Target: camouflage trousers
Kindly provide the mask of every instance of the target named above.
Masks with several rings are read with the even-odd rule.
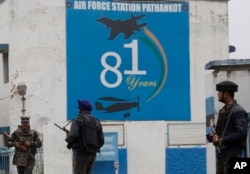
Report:
[[[231,157],[241,157],[241,155],[235,155],[233,156],[220,158],[216,158],[216,174],[229,174],[229,168],[230,170],[229,165],[229,161]]]
[[[34,155],[30,154],[31,153],[16,152],[13,159],[13,164],[17,166],[17,170],[18,174],[32,174],[34,166],[35,166],[35,159]]]
[[[87,154],[83,154],[85,155],[77,156],[79,155],[74,155],[74,174],[91,174],[91,170],[94,163],[95,162],[96,154],[91,155]]]
[[[34,166],[33,165],[30,165],[26,166],[17,166],[17,170],[18,174],[32,174],[32,173]]]

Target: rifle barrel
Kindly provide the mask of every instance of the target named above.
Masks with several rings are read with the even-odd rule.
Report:
[[[4,135],[4,137],[10,140],[12,139],[10,135],[5,132],[3,133]]]
[[[59,124],[54,123],[54,125],[63,130],[63,128],[58,125]]]
[[[68,131],[64,128],[66,127],[60,127],[58,124],[54,123],[55,127],[56,125],[57,127],[65,132],[66,132]]]

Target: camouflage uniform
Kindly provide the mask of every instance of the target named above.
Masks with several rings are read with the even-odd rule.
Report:
[[[42,143],[37,132],[35,130],[29,129],[28,132],[23,132],[21,128],[19,128],[13,132],[11,136],[11,138],[8,142],[9,147],[11,147],[15,146],[15,153],[13,159],[13,165],[16,165],[17,167],[18,174],[32,174],[33,169],[35,165],[35,155],[37,151],[36,147],[37,148],[40,148],[42,145]],[[28,142],[26,141],[30,142],[30,146],[25,148],[27,149],[26,150],[22,150],[22,149],[16,147],[16,143],[18,143],[24,146],[25,142]]]

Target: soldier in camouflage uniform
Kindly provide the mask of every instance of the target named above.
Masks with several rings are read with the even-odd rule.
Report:
[[[229,174],[229,159],[232,157],[242,157],[242,152],[245,147],[246,143],[247,132],[248,120],[247,114],[243,107],[238,104],[234,98],[234,94],[238,89],[238,85],[230,81],[224,81],[217,84],[216,89],[218,92],[218,100],[225,104],[219,111],[217,123],[215,128],[216,134],[211,135],[210,141],[216,146],[216,174]]]
[[[11,134],[11,137],[8,142],[9,147],[15,147],[15,153],[13,159],[13,165],[16,165],[17,167],[18,174],[32,174],[33,169],[35,165],[35,156],[38,147],[39,149],[42,145],[42,143],[37,132],[34,130],[30,129],[30,126],[29,121],[30,117],[22,116],[21,119],[21,126]]]

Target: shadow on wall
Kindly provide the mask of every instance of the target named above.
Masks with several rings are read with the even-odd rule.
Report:
[[[5,1],[6,0],[0,0],[0,4]]]

